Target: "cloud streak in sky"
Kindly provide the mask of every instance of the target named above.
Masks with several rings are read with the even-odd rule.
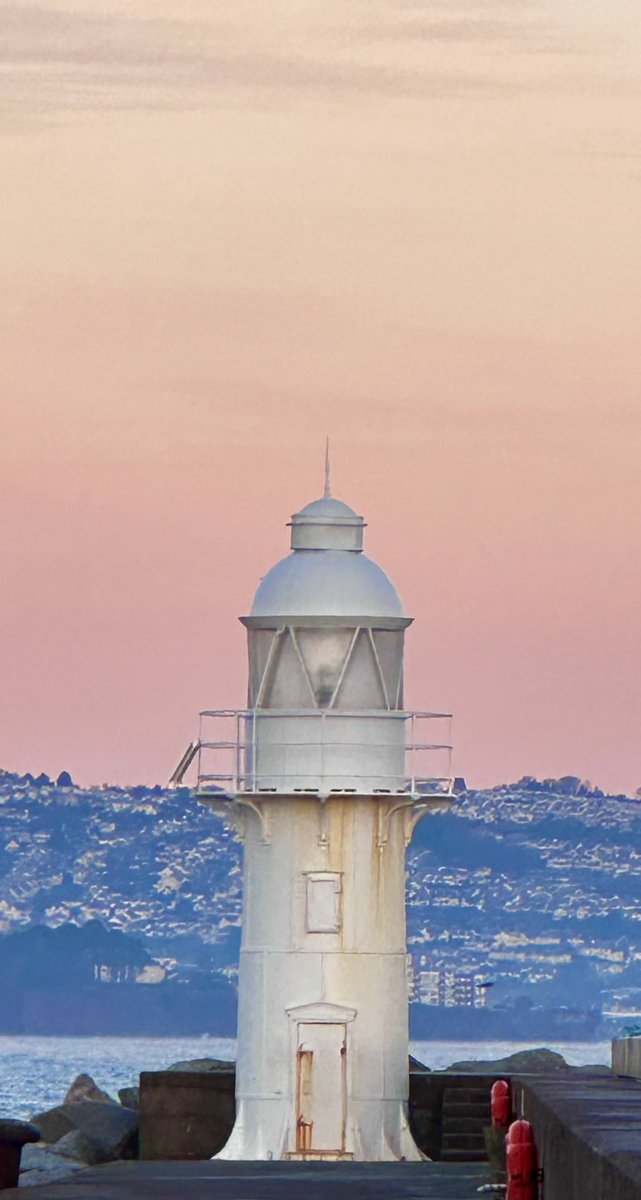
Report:
[[[383,98],[442,97],[481,93],[492,96],[533,86],[530,73],[509,71],[499,52],[506,40],[520,53],[533,56],[560,49],[553,29],[535,15],[529,0],[516,0],[509,7],[499,4],[433,6],[411,3],[400,7],[385,0],[372,8],[315,29],[311,20],[303,24],[292,12],[292,22],[272,26],[257,14],[255,25],[234,15],[226,5],[212,6],[203,17],[192,19],[122,14],[101,15],[79,7],[65,11],[54,7],[8,4],[0,6],[0,94],[5,114],[28,119],[75,112],[206,109],[226,103],[247,104],[319,95],[340,100],[364,95]],[[433,51],[441,41],[474,49],[473,59],[456,71],[434,65],[427,56],[399,55],[393,47],[401,42]]]

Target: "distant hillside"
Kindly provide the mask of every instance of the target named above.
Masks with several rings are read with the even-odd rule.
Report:
[[[180,1036],[210,1033],[233,1037],[236,1026],[236,990],[222,975],[191,971],[188,990],[174,972],[152,959],[141,940],[105,926],[93,919],[80,927],[70,922],[54,928],[38,925],[0,937],[0,1033],[73,1035],[114,1034]]]
[[[562,1004],[638,1010],[641,999],[641,802],[622,796],[608,796],[573,779],[540,782],[527,778],[516,784],[466,794],[452,813],[435,816],[419,824],[409,857],[408,922],[410,945],[415,960],[425,954],[431,966],[456,964],[483,971],[496,981],[495,1000],[529,996],[536,1004]]]
[[[641,1009],[641,803],[626,797],[607,796],[575,779],[539,782],[528,777],[516,784],[464,794],[450,813],[431,816],[420,822],[408,855],[408,939],[413,962],[415,996],[420,999],[421,975],[437,969],[475,972],[492,983],[491,1003],[637,1010]],[[163,963],[168,979],[177,985],[219,973],[233,981],[238,957],[241,905],[240,846],[220,818],[198,804],[188,789],[75,787],[67,775],[55,782],[0,772],[0,933],[99,920],[110,930],[143,939],[144,954]]]

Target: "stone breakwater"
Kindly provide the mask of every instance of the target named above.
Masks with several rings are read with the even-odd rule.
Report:
[[[36,1112],[31,1123],[5,1121],[5,1136],[0,1128],[1,1151],[7,1159],[7,1170],[19,1169],[19,1187],[31,1187],[39,1183],[60,1182],[89,1166],[112,1162],[121,1158],[136,1158],[138,1151],[138,1087],[123,1088],[117,1100],[100,1089],[90,1075],[77,1075],[61,1103],[43,1112]],[[22,1152],[14,1164],[16,1139],[19,1133]]]
[[[61,1104],[33,1115],[31,1127],[36,1132],[23,1147],[20,1163],[20,1187],[33,1186],[46,1182],[61,1182],[85,1168],[111,1162],[137,1158],[139,1149],[139,1087],[119,1088],[117,1099],[99,1087],[90,1075],[82,1072],[72,1083]],[[179,1062],[166,1069],[170,1071],[209,1071],[228,1070],[231,1063],[207,1058]]]
[[[117,1100],[102,1090],[88,1074],[81,1074],[75,1079],[60,1105],[34,1115],[32,1121],[39,1135],[39,1140],[23,1148],[20,1164],[20,1186],[31,1186],[44,1182],[63,1181],[79,1170],[105,1162],[137,1157],[138,1143],[138,1090],[134,1088],[122,1089]]]
[[[139,1153],[139,1088],[133,1086],[118,1089],[117,1098],[100,1088],[89,1074],[82,1073],[75,1079],[60,1104],[32,1115],[31,1121],[36,1133],[25,1136],[20,1165],[20,1187],[65,1180],[85,1168],[119,1160],[137,1158]],[[529,1049],[498,1059],[483,1061],[460,1061],[451,1065],[450,1071],[494,1074],[498,1072],[546,1075],[557,1072],[576,1076],[582,1068],[570,1068],[561,1055],[546,1049]],[[200,1058],[175,1063],[165,1070],[191,1074],[202,1072],[229,1072],[232,1063],[218,1059]],[[411,1059],[412,1070],[430,1071]],[[610,1074],[606,1067],[592,1067],[592,1073],[595,1069]],[[18,1123],[6,1121],[7,1127]]]

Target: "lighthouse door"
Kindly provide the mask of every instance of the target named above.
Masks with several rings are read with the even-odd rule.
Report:
[[[296,1148],[299,1153],[321,1153],[338,1155],[344,1152],[346,1115],[346,1028],[343,1024],[320,1023],[316,1024],[298,1024],[299,1033],[297,1055],[297,1095]]]

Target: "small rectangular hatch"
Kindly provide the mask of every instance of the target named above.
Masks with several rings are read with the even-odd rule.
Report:
[[[306,932],[311,933],[340,933],[342,915],[342,875],[337,872],[308,872],[306,876]]]

